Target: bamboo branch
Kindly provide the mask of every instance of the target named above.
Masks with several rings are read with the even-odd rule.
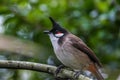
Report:
[[[4,60],[0,60],[0,68],[16,69],[20,69],[31,70],[35,71],[48,73],[51,74],[55,74],[55,72],[57,68],[57,67],[49,65],[38,63],[31,62],[19,61],[12,61]],[[69,70],[63,69],[62,69],[60,73],[59,72],[57,76],[61,78],[70,78],[74,79],[75,72]],[[89,78],[84,76],[85,75],[79,75],[78,78],[78,80],[91,80]]]

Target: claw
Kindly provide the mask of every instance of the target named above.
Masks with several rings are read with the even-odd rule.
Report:
[[[77,79],[81,73],[82,74],[84,73],[82,71],[76,71],[74,75],[74,78]]]
[[[65,67],[64,65],[59,65],[61,66],[58,66],[57,70],[55,72],[55,76],[56,78],[59,72],[60,72],[62,68],[66,68]]]

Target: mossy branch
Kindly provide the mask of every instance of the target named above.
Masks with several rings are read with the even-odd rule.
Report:
[[[20,69],[31,70],[35,71],[48,73],[54,75],[57,68],[57,67],[49,65],[38,63],[31,62],[19,61],[12,61],[4,60],[0,60],[0,68],[15,69]],[[58,77],[63,78],[70,78],[74,79],[75,72],[65,69],[62,69],[60,73],[58,73]],[[89,78],[84,76],[85,75],[79,75],[78,78],[78,80],[91,80]]]

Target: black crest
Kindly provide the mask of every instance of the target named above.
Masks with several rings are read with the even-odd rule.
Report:
[[[51,28],[50,32],[54,32],[53,33],[58,30],[59,31],[64,32],[62,33],[67,33],[67,30],[66,30],[59,25],[52,17],[49,17],[49,18],[52,23],[52,30]]]

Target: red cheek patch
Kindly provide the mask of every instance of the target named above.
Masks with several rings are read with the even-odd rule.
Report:
[[[55,34],[61,34],[63,32],[58,32]]]
[[[54,35],[57,37],[62,37],[64,34],[62,32],[58,32]]]

